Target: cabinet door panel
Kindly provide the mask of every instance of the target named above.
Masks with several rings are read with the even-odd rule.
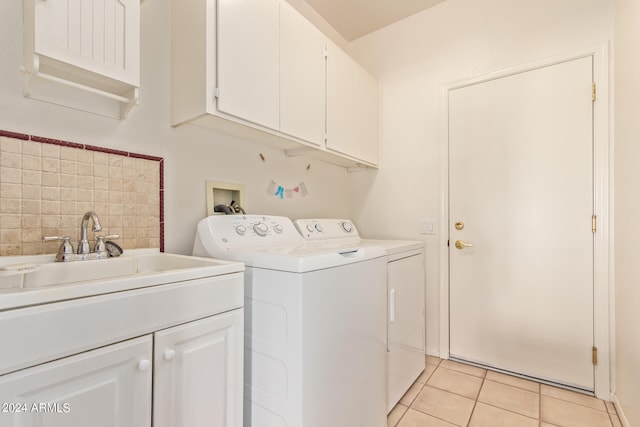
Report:
[[[233,311],[155,333],[154,412],[154,427],[233,427],[242,425],[243,315],[243,309]]]
[[[35,2],[35,53],[74,66],[138,86],[139,78],[139,48],[140,4],[139,0],[50,0],[46,1],[26,0]]]
[[[279,98],[279,0],[218,0],[217,80],[219,92],[217,103],[218,110],[231,115],[275,130],[279,129],[279,114],[278,110]]]
[[[0,377],[0,402],[14,403],[13,411],[0,414],[3,426],[38,427],[76,427],[151,426],[151,372],[152,344],[151,335],[62,359]],[[18,407],[25,412],[14,412]]]
[[[280,10],[280,131],[317,145],[323,144],[325,127],[325,71],[324,50],[326,43],[326,37],[315,27],[289,5],[283,1]]]
[[[327,64],[327,148],[332,150],[376,165],[379,161],[378,132],[378,88],[377,81],[343,51],[333,44],[329,44]]]

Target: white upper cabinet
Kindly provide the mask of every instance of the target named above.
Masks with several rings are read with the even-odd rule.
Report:
[[[371,165],[377,165],[379,161],[378,114],[378,83],[371,75],[343,51],[330,42],[328,49],[327,62],[327,135],[326,146],[327,150],[334,151],[365,162]]]
[[[140,0],[24,0],[24,50],[25,96],[31,97],[123,119],[132,106],[136,104],[139,84],[140,28]]]
[[[324,144],[325,124],[325,55],[327,40],[323,33],[311,24],[287,3],[283,1],[280,8],[280,130],[284,133],[304,140],[320,147]]]
[[[336,68],[337,72],[350,74],[341,82],[342,76],[328,81],[326,55],[328,38],[284,0],[172,0],[172,55],[171,122],[173,126],[190,123],[212,128],[219,131],[271,144],[286,151],[288,155],[308,155],[344,166],[377,166],[378,156],[378,93],[377,82],[342,51],[337,49],[347,65]],[[336,135],[342,135],[328,146],[325,142],[329,116],[341,120]],[[331,93],[337,94],[332,105],[326,102]],[[334,80],[337,88],[330,88]],[[338,111],[331,111],[337,105]]]
[[[279,129],[279,66],[278,62],[279,50],[279,0],[218,0],[217,79],[217,107],[219,111],[275,130]]]

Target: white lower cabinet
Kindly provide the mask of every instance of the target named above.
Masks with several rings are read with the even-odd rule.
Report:
[[[240,309],[155,333],[154,376],[154,427],[234,427],[242,425],[242,392],[243,310]]]
[[[10,427],[101,427],[130,426],[143,427],[151,425],[152,335],[143,337],[108,346],[5,375],[0,378],[0,425]]]
[[[0,427],[235,427],[242,425],[243,341],[243,310],[241,308],[125,341],[0,376]]]

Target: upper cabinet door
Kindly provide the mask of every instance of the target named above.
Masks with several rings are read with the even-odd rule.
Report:
[[[378,85],[376,80],[349,56],[334,44],[330,43],[328,51],[327,64],[327,139],[326,148],[373,165],[377,165],[379,161],[378,118]]]
[[[279,129],[279,0],[218,0],[217,78],[218,90],[217,109],[222,112],[274,130]]]
[[[287,3],[282,1],[280,12],[280,131],[316,145],[324,145],[325,121],[325,58],[326,38],[322,33]]]
[[[139,86],[139,52],[140,0],[90,0],[76,1],[54,0],[25,0],[33,3],[35,10],[35,27],[34,53],[46,57],[41,60],[51,59],[102,75],[135,86]]]

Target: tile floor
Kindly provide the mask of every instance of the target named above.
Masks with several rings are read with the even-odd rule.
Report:
[[[622,427],[613,404],[582,394],[448,360],[427,356],[426,370],[415,382],[388,416],[388,427],[529,427]]]

